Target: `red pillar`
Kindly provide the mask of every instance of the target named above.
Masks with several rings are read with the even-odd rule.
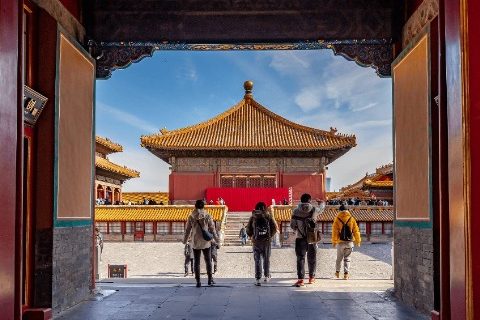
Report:
[[[449,188],[448,192],[449,204],[449,235],[450,255],[449,286],[451,303],[449,316],[453,319],[476,319],[480,313],[480,259],[477,252],[480,241],[476,234],[480,225],[479,211],[480,207],[476,198],[480,189],[480,171],[478,143],[480,136],[480,121],[478,80],[480,80],[480,65],[478,61],[480,50],[478,39],[480,35],[478,23],[480,16],[480,6],[477,0],[457,0],[445,1],[441,2],[444,6],[443,11],[445,19],[446,103],[448,115],[448,170]]]
[[[21,24],[22,1],[0,0],[0,86],[1,90],[0,109],[0,182],[0,202],[2,206],[2,222],[0,226],[0,277],[0,308],[3,320],[20,319],[21,304],[20,300],[21,268],[21,236],[22,192],[21,167],[20,162],[22,158],[22,137],[23,133],[22,102],[23,88],[21,76],[21,60],[19,56],[21,52]]]
[[[478,196],[480,193],[480,152],[478,144],[480,141],[480,92],[479,88],[480,80],[480,46],[479,42],[480,36],[480,2],[477,0],[468,0],[467,22],[468,38],[464,40],[467,42],[466,65],[468,93],[469,97],[467,97],[468,104],[470,137],[468,137],[469,141],[470,165],[470,192],[468,200],[470,205],[468,231],[470,238],[469,248],[468,246],[470,261],[470,278],[471,290],[469,299],[472,304],[470,311],[472,319],[480,317],[480,255],[479,257],[480,239],[478,232],[480,225],[480,205],[478,201]]]

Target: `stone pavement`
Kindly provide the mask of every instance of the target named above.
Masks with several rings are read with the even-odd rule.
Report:
[[[97,301],[86,301],[55,317],[62,320],[91,320],[104,319],[108,320],[177,319],[334,319],[378,320],[413,319],[429,319],[424,315],[420,314],[392,299],[385,289],[392,286],[391,280],[320,280],[315,284],[300,288],[292,287],[293,279],[277,279],[256,288],[250,279],[219,279],[216,286],[196,288],[192,279],[126,279],[112,282],[99,284],[99,287],[113,294]]]
[[[317,283],[301,288],[292,287],[296,277],[296,262],[293,248],[272,249],[271,272],[273,279],[259,287],[253,286],[253,256],[251,247],[223,247],[219,252],[219,271],[215,276],[217,286],[196,288],[193,276],[184,277],[183,264],[183,245],[179,243],[105,243],[100,269],[102,278],[106,276],[107,264],[128,264],[128,279],[103,279],[97,286],[106,296],[98,295],[90,301],[86,301],[55,317],[62,320],[90,320],[195,319],[353,319],[357,320],[372,319],[429,319],[424,315],[417,313],[393,299],[389,293],[392,289],[390,244],[367,244],[355,249],[352,256],[351,279],[347,281],[334,279],[334,262],[336,250],[327,245],[321,245],[318,251]],[[206,275],[203,274],[202,284],[206,285]]]
[[[128,278],[184,278],[184,266],[183,245],[179,243],[129,242],[105,242],[99,270],[101,279],[107,278],[107,264],[128,264]],[[358,248],[354,248],[352,255],[351,274],[352,279],[390,279],[392,271],[391,262],[391,243],[386,244],[365,244]],[[243,278],[252,279],[254,275],[254,264],[251,246],[230,246],[221,248],[218,252],[218,273],[214,276],[218,278]],[[271,259],[271,273],[273,278],[296,278],[296,260],[294,248],[283,248],[279,249],[273,248]],[[322,244],[318,250],[318,256],[316,278],[331,279],[335,271],[336,250],[330,245]]]

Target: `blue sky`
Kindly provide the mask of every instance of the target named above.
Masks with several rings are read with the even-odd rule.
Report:
[[[162,128],[176,129],[204,121],[226,110],[242,99],[244,94],[243,82],[251,79],[254,83],[253,95],[257,101],[274,112],[297,123],[326,130],[334,126],[340,133],[354,133],[357,138],[357,146],[328,166],[328,176],[332,178],[332,191],[354,182],[379,166],[392,162],[392,117],[391,78],[378,78],[373,68],[364,68],[339,56],[334,56],[331,50],[310,51],[157,51],[152,58],[147,58],[124,69],[115,71],[109,80],[98,80],[96,88],[96,134],[106,137],[123,145],[124,152],[111,155],[110,160],[140,171],[141,177],[127,181],[124,185],[124,191],[168,191],[168,165],[140,146],[140,136],[157,132]]]

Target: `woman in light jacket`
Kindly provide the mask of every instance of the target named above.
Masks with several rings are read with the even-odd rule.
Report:
[[[190,234],[191,232],[191,243],[193,248],[194,258],[194,270],[197,287],[201,287],[200,274],[200,258],[202,251],[205,260],[208,277],[208,285],[213,286],[215,283],[212,276],[211,251],[210,249],[211,245],[211,240],[205,240],[202,233],[202,229],[203,229],[211,233],[216,243],[219,244],[220,242],[218,238],[214,223],[212,218],[204,208],[204,200],[197,200],[195,204],[195,208],[188,218],[187,220],[183,243],[185,244],[188,240]]]

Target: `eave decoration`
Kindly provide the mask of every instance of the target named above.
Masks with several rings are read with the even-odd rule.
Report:
[[[146,57],[151,57],[156,50],[204,51],[247,50],[309,50],[332,49],[336,55],[340,55],[349,60],[354,61],[361,66],[366,67],[373,67],[380,77],[391,77],[391,64],[393,60],[392,41],[389,39],[380,39],[376,40],[317,40],[292,43],[256,43],[234,44],[193,44],[177,42],[103,42],[97,43],[91,40],[87,43],[91,54],[96,60],[96,77],[99,79],[109,79],[113,70],[127,68],[131,63],[138,62]]]

